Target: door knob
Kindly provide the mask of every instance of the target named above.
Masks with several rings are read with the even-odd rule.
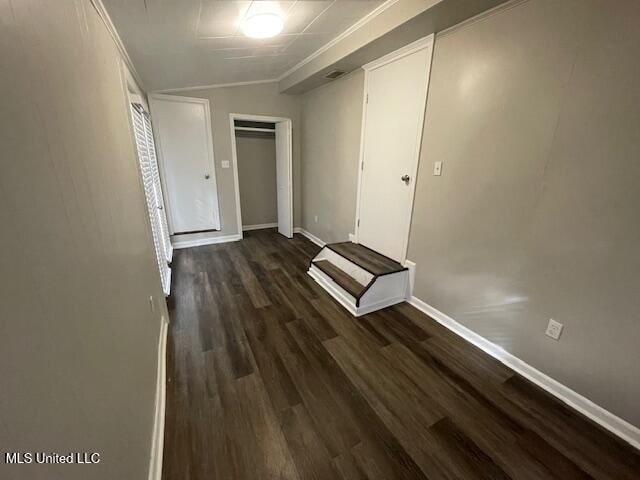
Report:
[[[406,175],[406,174],[401,177],[401,181],[405,182],[405,184],[409,185],[408,184],[410,180],[410,179],[409,175]]]
[[[210,175],[209,174],[205,174],[204,177],[204,178],[208,180],[210,177]]]

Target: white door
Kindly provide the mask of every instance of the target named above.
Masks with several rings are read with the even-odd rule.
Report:
[[[289,238],[293,237],[293,213],[291,185],[292,183],[291,158],[292,154],[291,147],[291,121],[282,121],[275,124],[276,134],[276,159],[277,181],[277,204],[278,226],[278,232],[283,235]]]
[[[163,176],[171,234],[182,234],[216,230],[220,229],[218,202],[208,100],[166,95],[149,95],[150,102],[159,150],[160,163]]]
[[[357,232],[358,242],[402,263],[405,259],[417,166],[421,140],[432,49],[432,37],[428,37],[365,66],[365,108],[363,128],[362,163]]]

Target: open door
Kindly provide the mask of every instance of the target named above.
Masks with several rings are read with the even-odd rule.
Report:
[[[291,121],[288,120],[275,123],[276,160],[277,196],[278,232],[290,239],[293,235],[293,218],[292,181],[292,174]]]

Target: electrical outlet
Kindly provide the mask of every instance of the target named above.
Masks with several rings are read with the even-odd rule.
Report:
[[[545,334],[551,338],[558,340],[562,332],[563,328],[563,324],[560,323],[550,318]]]
[[[222,160],[221,164],[222,168],[226,168],[224,169],[230,168],[230,161],[228,160]]]
[[[433,175],[436,176],[440,176],[442,173],[442,161],[436,161],[435,163],[434,161]]]

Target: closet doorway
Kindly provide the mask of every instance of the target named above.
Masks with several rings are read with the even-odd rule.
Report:
[[[238,233],[242,236],[243,230],[277,227],[279,233],[291,239],[293,235],[292,153],[292,127],[291,120],[287,118],[239,114],[230,114],[230,124]]]

